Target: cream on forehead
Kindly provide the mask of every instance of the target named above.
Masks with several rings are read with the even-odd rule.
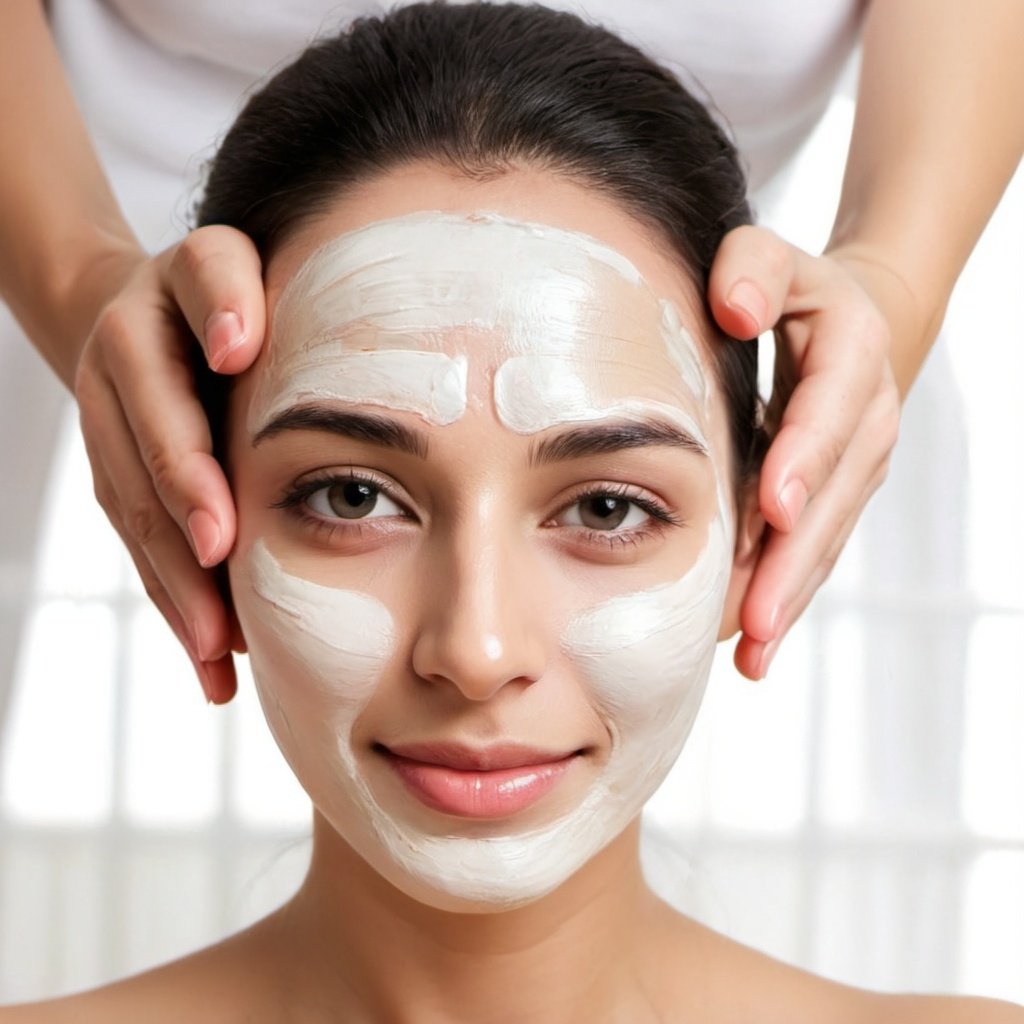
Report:
[[[414,413],[431,423],[443,426],[460,419],[466,408],[467,363],[465,357],[452,358],[442,353],[400,350],[383,350],[367,352],[311,352],[305,360],[290,360],[287,367],[279,366],[275,384],[268,373],[250,405],[248,424],[250,433],[255,435],[279,414],[292,407],[315,402],[333,401],[380,406]]]
[[[509,429],[522,434],[533,434],[561,424],[592,421],[609,418],[640,419],[655,414],[676,423],[706,449],[710,446],[704,431],[694,418],[675,405],[650,399],[609,399],[587,381],[586,368],[579,361],[556,356],[512,356],[498,367],[493,384],[495,406],[502,423]]]
[[[466,409],[467,352],[444,353],[451,329],[468,328],[496,333],[508,354],[569,355],[605,342],[660,336],[687,392],[699,401],[706,398],[706,383],[696,348],[671,303],[656,296],[630,261],[604,244],[579,232],[515,221],[490,213],[461,215],[427,212],[377,222],[332,240],[309,257],[282,293],[274,314],[269,358],[250,407],[249,428],[254,434],[284,408],[305,402],[329,400],[379,405],[416,413],[437,426],[457,421]],[[510,424],[512,403],[495,393],[499,416]]]

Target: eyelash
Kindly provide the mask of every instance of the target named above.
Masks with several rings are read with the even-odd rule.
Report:
[[[319,538],[328,541],[341,532],[354,539],[360,538],[366,529],[363,519],[354,519],[347,522],[341,519],[331,521],[309,510],[306,503],[311,496],[327,487],[352,482],[366,484],[378,490],[401,507],[403,503],[393,496],[389,484],[365,471],[344,473],[325,472],[292,485],[279,501],[272,503],[271,508],[283,510],[295,517],[305,526],[315,531]]]
[[[574,495],[560,510],[559,515],[574,506],[591,499],[601,497],[611,497],[630,502],[645,512],[649,518],[643,526],[627,530],[599,530],[581,526],[573,527],[590,542],[604,545],[613,550],[628,546],[635,547],[650,537],[660,535],[671,527],[681,527],[686,525],[682,519],[661,503],[648,495],[638,494],[634,488],[626,484],[615,484],[587,485]]]
[[[669,528],[686,526],[685,521],[652,497],[638,493],[629,485],[617,483],[584,487],[561,507],[559,516],[575,505],[599,497],[609,497],[628,501],[645,512],[649,518],[643,526],[624,531],[595,529],[582,526],[572,527],[591,543],[602,544],[614,550],[626,546],[635,546],[651,536],[659,535]],[[330,521],[308,510],[306,503],[311,496],[326,487],[352,482],[366,484],[377,489],[401,508],[402,504],[386,482],[365,471],[345,473],[329,472],[292,485],[282,498],[272,504],[271,508],[287,511],[328,541],[340,530],[357,539],[365,529],[364,520]],[[405,518],[413,518],[406,511]]]

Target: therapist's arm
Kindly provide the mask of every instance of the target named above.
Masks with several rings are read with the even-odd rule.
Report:
[[[6,0],[0,7],[0,95],[4,96],[0,128],[0,293],[34,344],[66,386],[72,388],[79,355],[86,336],[107,297],[144,256],[111,191],[68,86],[39,0]]]
[[[824,256],[813,257],[758,228],[741,228],[726,238],[713,270],[709,296],[718,323],[735,337],[750,338],[778,324],[783,342],[783,362],[796,382],[762,473],[760,505],[772,529],[744,601],[737,665],[754,679],[764,675],[780,641],[829,572],[868,499],[884,477],[896,435],[899,401],[907,394],[937,335],[955,282],[1024,151],[1024,4],[1019,0],[874,0],[867,12],[856,116],[838,213]],[[1015,298],[1007,296],[1007,316],[1014,316]]]
[[[249,240],[229,229],[212,229],[152,259],[142,250],[121,213],[71,93],[40,0],[4,0],[0,5],[0,246],[0,297],[11,309],[34,345],[78,399],[97,495],[127,545],[148,591],[188,650],[209,700],[224,701],[234,692],[230,620],[211,573],[201,567],[186,538],[190,521],[205,564],[220,562],[234,541],[234,511],[226,479],[210,454],[209,430],[192,388],[188,353],[194,342],[186,322],[205,324],[210,315],[208,295],[213,293],[250,326],[242,344],[220,363],[221,370],[236,372],[250,363],[263,336],[263,298],[258,259]],[[223,321],[214,321],[211,340],[224,342]]]

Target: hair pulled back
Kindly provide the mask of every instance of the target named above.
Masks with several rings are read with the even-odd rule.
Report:
[[[250,235],[265,260],[288,233],[335,201],[346,189],[408,162],[431,158],[474,178],[493,176],[523,162],[544,167],[606,194],[664,241],[703,296],[715,251],[727,230],[751,221],[744,176],[735,149],[701,103],[667,71],[614,34],[575,16],[533,4],[426,2],[358,20],[340,34],[318,40],[252,95],[223,141],[208,170],[205,193],[197,209],[197,224],[228,224]],[[757,472],[764,449],[756,385],[757,343],[723,340],[713,345],[718,377],[729,408],[736,479],[745,479]]]

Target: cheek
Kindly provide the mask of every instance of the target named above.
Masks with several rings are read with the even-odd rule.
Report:
[[[678,741],[678,727],[688,730],[696,713],[713,658],[729,574],[729,562],[725,533],[719,520],[711,523],[705,548],[691,570],[677,582],[612,599],[573,618],[563,638],[562,648],[580,667],[619,742],[629,744],[656,731],[668,741]]]
[[[250,658],[261,699],[280,743],[278,717],[307,716],[322,727],[327,716],[337,724],[350,723],[372,695],[394,647],[394,625],[385,606],[369,595],[321,586],[287,574],[261,541],[255,542],[241,565],[232,565],[232,592],[250,652]]]

